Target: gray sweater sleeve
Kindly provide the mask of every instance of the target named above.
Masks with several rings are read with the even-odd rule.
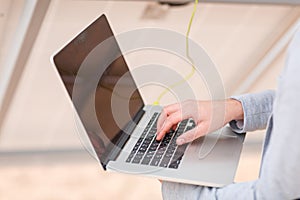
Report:
[[[258,93],[241,95],[239,96],[232,96],[231,98],[235,99],[241,102],[243,107],[244,113],[244,120],[240,121],[232,121],[229,123],[231,127],[235,132],[240,133],[258,130],[259,129],[265,129],[267,125],[268,120],[271,115],[273,108],[273,103],[275,96],[275,91],[271,90],[266,90],[266,91]]]

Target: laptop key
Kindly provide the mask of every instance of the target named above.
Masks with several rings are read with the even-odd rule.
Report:
[[[153,143],[152,143],[149,149],[154,150],[152,151],[156,151],[156,150],[159,146],[159,144]]]
[[[151,142],[151,140],[147,139],[145,139],[143,143],[144,144],[148,146]]]
[[[159,166],[162,167],[168,167],[168,165],[170,161],[171,156],[170,158],[164,157],[166,158],[163,158]]]
[[[162,154],[156,154],[154,157],[154,159],[158,159],[158,160],[162,158]]]
[[[180,163],[180,160],[176,160],[178,161],[171,163],[168,167],[170,168],[177,169]]]
[[[150,164],[152,166],[158,166],[160,160],[158,159],[153,159]]]
[[[161,162],[159,166],[162,167],[166,168],[167,166],[168,168],[168,164],[169,163]]]
[[[146,157],[142,160],[141,164],[148,165],[150,163],[151,159],[152,158],[146,158]]]
[[[141,162],[139,161],[142,159],[138,158],[135,157],[132,162],[133,163],[137,164]]]
[[[156,154],[161,155],[163,155],[165,151],[163,149],[159,149],[156,153]]]
[[[135,147],[137,147],[141,144],[143,139],[141,138],[136,142]]]
[[[146,153],[139,150],[136,154],[135,158],[136,157],[142,158],[144,155]]]
[[[164,157],[167,158],[171,158],[173,154],[174,153],[166,153]]]
[[[142,147],[140,147],[139,152],[141,152],[145,153],[147,149],[148,148]]]
[[[134,153],[131,153],[126,160],[126,162],[131,162],[132,159],[134,155]]]

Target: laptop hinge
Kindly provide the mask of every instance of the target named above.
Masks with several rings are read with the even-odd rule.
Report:
[[[124,147],[129,138],[130,138],[131,134],[134,130],[141,119],[145,113],[143,106],[133,118],[133,120],[126,125],[124,129],[120,131],[119,136],[117,141],[115,142],[110,143],[109,147],[107,147],[107,150],[102,157],[104,158],[100,161],[105,170],[106,168],[106,166],[110,160],[116,160],[121,151]]]

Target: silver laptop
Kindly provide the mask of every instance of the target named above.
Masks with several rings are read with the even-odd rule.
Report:
[[[115,38],[105,15],[102,15],[80,33],[52,57],[53,62],[60,78],[76,111],[79,121],[78,125],[80,134],[87,136],[98,161],[105,170],[149,176],[164,180],[219,187],[232,183],[236,172],[245,135],[235,134],[230,128],[225,127],[219,131],[198,139],[189,144],[177,146],[175,140],[186,131],[192,129],[195,125],[193,119],[188,119],[179,123],[175,130],[171,130],[161,141],[156,141],[156,122],[162,108],[159,106],[145,105]],[[206,152],[205,156],[199,155],[199,151]]]

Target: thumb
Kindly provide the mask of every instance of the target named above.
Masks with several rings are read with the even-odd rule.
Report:
[[[194,128],[184,133],[180,136],[178,137],[176,141],[177,145],[183,145],[183,144],[191,142],[196,139],[206,134],[207,132],[206,128],[204,128],[206,127],[202,125],[204,124],[200,124],[198,125]]]

